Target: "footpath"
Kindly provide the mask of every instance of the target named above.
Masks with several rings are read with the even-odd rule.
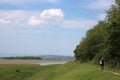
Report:
[[[119,73],[112,71],[106,70],[102,70],[105,72],[110,73],[115,75],[120,76],[120,73]],[[92,68],[99,70],[101,70],[101,69],[96,67],[90,66],[87,67]]]

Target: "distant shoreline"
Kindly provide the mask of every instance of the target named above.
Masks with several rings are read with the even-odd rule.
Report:
[[[19,59],[21,60],[15,59],[10,60],[12,59],[0,59],[0,64],[33,64],[47,62],[67,62],[71,60],[23,60]]]

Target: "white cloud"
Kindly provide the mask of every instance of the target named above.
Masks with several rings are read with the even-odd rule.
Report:
[[[82,19],[80,20],[70,20],[64,19],[64,14],[62,10],[60,9],[46,9],[48,10],[44,10],[40,12],[30,11],[19,10],[7,11],[0,11],[0,17],[1,21],[0,23],[5,24],[10,23],[11,26],[17,26],[15,27],[22,26],[20,27],[25,26],[38,26],[42,27],[49,26],[57,26],[67,28],[83,28],[88,29],[92,27],[94,26],[92,25],[95,25],[97,21],[93,20]]]
[[[5,10],[2,11],[1,9],[0,14],[0,18],[7,20],[8,20],[12,23],[10,24],[26,24],[28,19],[30,18],[28,17],[31,17],[33,15],[37,15],[40,13],[38,12],[37,12],[33,11],[35,12],[31,11],[18,10],[14,10],[8,11],[10,10],[3,11]]]
[[[108,9],[111,5],[115,3],[114,0],[94,0],[94,2],[90,3],[88,6],[88,8],[97,9]]]
[[[38,25],[44,25],[45,23],[45,21],[41,19],[34,16],[33,16],[29,19],[29,23],[28,24],[33,26]]]
[[[41,15],[37,17],[33,16],[35,17],[32,16],[29,20],[28,24],[31,25],[35,26],[36,25],[41,25],[45,24],[43,25],[48,24],[54,24],[58,23],[63,19],[64,15],[62,10],[60,9],[48,9],[43,11],[39,14]]]
[[[52,20],[50,19],[54,20],[58,20],[63,19],[63,17],[64,15],[62,10],[60,9],[46,9],[48,10],[44,10],[40,15],[41,18],[45,19],[49,19]]]
[[[17,24],[20,23],[20,20],[21,22],[24,18],[24,14],[25,15],[24,11],[16,10],[17,11],[12,10],[14,11],[0,11],[0,17],[6,19],[10,20],[11,22],[15,24],[16,22]]]
[[[88,29],[94,26],[97,22],[96,20],[89,20],[85,19],[77,20],[68,20],[64,19],[64,15],[62,10],[60,9],[49,9],[42,11],[39,16],[33,16],[29,19],[28,24],[34,26],[43,26],[41,27],[46,26],[50,26],[55,25],[66,28],[79,28]]]
[[[9,24],[11,22],[9,20],[1,19],[0,20],[0,24]]]

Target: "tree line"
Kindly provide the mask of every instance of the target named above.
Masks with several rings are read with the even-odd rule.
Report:
[[[21,57],[22,56],[18,57],[2,57],[2,59],[16,59],[29,60],[42,60],[42,58],[40,57],[29,56],[25,56]]]
[[[103,21],[99,21],[97,25],[96,25],[91,29],[87,31],[85,38],[83,38],[81,42],[79,44],[74,51],[75,56],[76,60],[78,60],[82,62],[92,61],[97,64],[102,56],[105,60],[106,64],[113,67],[116,66],[120,66],[120,0],[115,0],[116,4],[112,5],[110,9],[107,11],[107,15],[105,19]]]

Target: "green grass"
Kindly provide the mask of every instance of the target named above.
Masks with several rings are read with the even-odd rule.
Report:
[[[40,70],[40,66],[38,65],[29,65],[25,64],[27,65],[23,65],[13,64],[15,65],[7,64],[0,64],[0,80],[26,80],[27,78],[32,76],[36,73],[37,73],[38,70]]]
[[[111,73],[108,73],[103,71],[97,70],[96,68],[92,68],[88,67],[93,65],[88,64],[81,64],[77,62],[69,62],[69,63],[61,65],[50,65],[46,66],[32,65],[9,65],[5,67],[4,66],[6,65],[0,65],[0,80],[120,80],[120,76],[115,75]],[[21,73],[16,73],[16,69],[22,70],[21,71]],[[3,78],[7,76],[10,78]],[[2,72],[1,70],[2,68]]]
[[[92,65],[87,64],[83,64],[70,62],[69,63],[62,65],[51,65],[43,67],[42,70],[35,75],[31,77],[28,79],[26,80],[120,80],[120,76],[117,76],[113,74],[101,71],[94,68],[92,68],[88,67]]]
[[[120,67],[110,67],[106,65],[105,66],[105,70],[109,71],[116,72],[120,74]],[[90,62],[91,63],[85,63],[88,65],[95,68],[100,68],[100,65],[96,65]]]

